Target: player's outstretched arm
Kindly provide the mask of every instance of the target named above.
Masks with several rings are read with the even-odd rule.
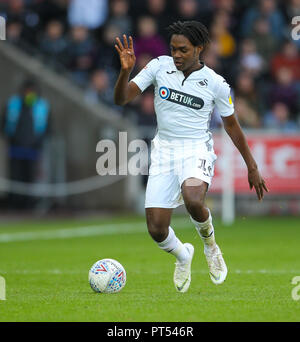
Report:
[[[114,100],[117,105],[124,105],[133,100],[137,96],[142,92],[134,82],[129,82],[129,78],[132,71],[135,65],[136,59],[133,46],[133,40],[131,36],[129,36],[129,44],[126,36],[124,33],[123,38],[123,44],[118,36],[116,39],[115,47],[118,53],[120,58],[121,68],[119,76],[115,86],[114,93]]]
[[[253,157],[244,134],[235,115],[233,115],[226,117],[222,117],[224,123],[224,127],[234,144],[237,148],[241,154],[247,166],[248,170],[248,181],[251,190],[254,187],[256,191],[258,199],[262,200],[264,195],[264,191],[268,192],[268,188],[267,188],[264,180],[259,173],[257,165]]]

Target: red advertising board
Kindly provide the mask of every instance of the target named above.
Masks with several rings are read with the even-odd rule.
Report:
[[[265,180],[271,194],[293,194],[300,193],[300,136],[276,135],[268,135],[264,133],[260,134],[250,134],[246,134],[248,143],[262,175]],[[233,147],[232,160],[232,174],[234,178],[234,184],[235,192],[240,193],[244,193],[249,192],[249,188],[247,176],[247,168],[241,156],[238,151],[230,141]],[[211,191],[218,192],[222,191],[222,180],[223,182],[222,171],[229,165],[226,165],[224,154],[224,142],[219,134],[214,137],[214,148],[218,158],[215,165],[215,174],[211,188]]]

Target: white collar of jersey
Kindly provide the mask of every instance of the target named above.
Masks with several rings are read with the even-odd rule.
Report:
[[[202,71],[206,66],[204,62],[200,61],[200,64],[203,66],[199,69],[195,70],[191,72],[188,76],[189,77],[194,73]],[[173,59],[173,64],[175,68],[176,72],[182,74],[185,79],[184,73],[180,70],[177,69],[175,64]]]
[[[202,61],[198,61],[201,63],[199,64],[203,66],[199,69],[195,70],[196,71],[202,70],[203,68],[204,66],[205,68],[205,63]],[[174,59],[172,58],[173,65],[177,70],[175,63],[174,64]]]
[[[191,80],[191,77],[193,80],[193,76],[199,77],[198,72],[202,72],[205,68],[206,67],[204,62],[200,61],[200,63],[202,66],[201,68],[193,71],[187,76],[185,76],[183,72],[177,69],[173,60],[173,63],[176,69],[176,73],[182,78],[182,86],[183,86],[186,80]]]

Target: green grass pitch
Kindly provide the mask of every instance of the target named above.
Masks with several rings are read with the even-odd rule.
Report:
[[[219,219],[214,219],[217,241],[221,248],[229,270],[228,277],[224,284],[217,286],[210,281],[204,256],[202,243],[187,216],[173,216],[172,225],[178,236],[184,242],[191,242],[196,247],[192,268],[192,281],[189,291],[183,294],[176,292],[173,282],[174,257],[160,250],[151,239],[147,232],[144,217],[122,216],[113,218],[69,220],[28,221],[16,223],[1,223],[0,228],[0,274],[6,281],[6,300],[0,300],[0,321],[44,321],[144,322],[261,321],[267,322],[280,321],[300,321],[300,301],[292,300],[292,291],[295,286],[291,283],[293,278],[300,275],[300,229],[299,218],[287,217],[238,218],[232,227],[223,227]],[[125,288],[118,294],[97,294],[92,291],[88,283],[88,270],[94,262],[103,258],[114,258],[123,264],[127,273],[127,282]]]

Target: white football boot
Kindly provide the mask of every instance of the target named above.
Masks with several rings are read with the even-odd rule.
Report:
[[[213,283],[217,285],[221,284],[225,281],[227,274],[227,268],[220,249],[216,243],[216,247],[212,250],[214,251],[209,253],[205,251],[204,252],[208,265],[210,277]]]
[[[178,292],[182,292],[182,293],[187,291],[190,285],[191,279],[191,265],[194,253],[194,247],[190,243],[186,243],[182,245],[188,250],[190,256],[189,260],[185,263],[181,263],[177,261],[175,264],[174,279],[173,277],[174,281],[175,287]]]

